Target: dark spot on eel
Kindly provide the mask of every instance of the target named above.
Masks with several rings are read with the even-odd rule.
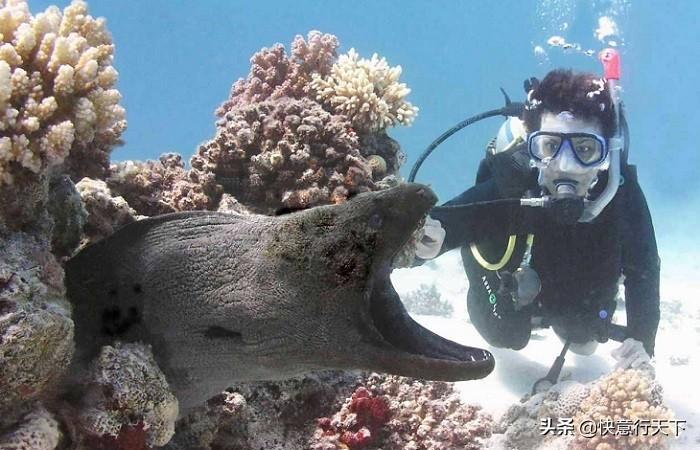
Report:
[[[242,339],[242,334],[236,331],[227,329],[219,326],[211,326],[204,332],[204,336],[209,339]]]

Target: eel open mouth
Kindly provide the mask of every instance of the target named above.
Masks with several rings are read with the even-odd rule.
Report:
[[[370,353],[375,356],[374,365],[386,372],[431,380],[456,381],[481,378],[486,376],[494,369],[495,363],[493,355],[487,350],[462,345],[444,338],[422,326],[412,319],[406,310],[387,276],[377,280],[376,286],[370,297],[369,312],[373,327],[381,337],[366,343],[374,348]]]
[[[387,372],[431,380],[454,381],[482,378],[489,374],[495,367],[494,356],[487,350],[462,345],[444,338],[422,326],[411,318],[402,303],[390,280],[390,264],[383,264],[374,274],[371,292],[368,297],[369,319],[374,330],[374,338],[368,338],[365,343],[373,348],[369,353],[374,356],[373,365]],[[416,191],[422,198],[413,203],[415,209],[405,216],[405,221],[415,221],[415,231],[437,198],[426,187],[427,193],[420,190]],[[405,237],[405,243],[412,237],[410,233]]]

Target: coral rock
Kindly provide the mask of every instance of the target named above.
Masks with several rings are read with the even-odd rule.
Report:
[[[105,346],[96,360],[92,362],[90,370],[79,383],[79,389],[83,394],[77,420],[79,428],[93,448],[137,449],[164,445],[171,439],[178,414],[178,401],[170,391],[165,377],[156,364],[150,349],[140,344],[122,344],[118,343],[114,346]]]
[[[150,161],[142,162],[126,161],[111,165],[110,174],[106,181],[111,191],[125,199],[132,208],[140,215],[151,216],[178,211],[215,209],[221,195],[221,187],[215,184],[213,175],[209,176],[195,172],[185,170],[181,155],[173,153],[167,153],[160,156],[159,161]]]
[[[323,371],[279,382],[238,383],[209,401],[206,405],[178,421],[175,436],[166,448],[170,450],[203,450],[208,449],[229,450],[257,450],[262,449],[293,450],[308,448],[307,442],[316,424],[315,418],[330,414],[337,398],[343,399],[351,393],[356,384],[356,375],[334,371]]]
[[[53,220],[54,225],[52,236],[52,251],[57,255],[69,255],[79,246],[83,228],[87,220],[87,212],[84,208],[79,192],[69,177],[64,175],[55,178],[50,182],[49,197],[47,208]]]
[[[574,423],[579,424],[585,420],[592,420],[596,422],[611,421],[616,424],[622,419],[635,420],[643,420],[660,423],[674,420],[674,414],[661,403],[660,386],[650,377],[648,372],[633,369],[623,370],[619,369],[596,381],[590,388],[590,395],[581,402],[578,413],[574,419]],[[674,434],[654,433],[645,433],[641,432],[628,435],[619,435],[613,432],[605,435],[599,434],[592,439],[578,434],[570,449],[575,450],[612,448],[621,450],[665,448]]]
[[[0,436],[0,449],[7,450],[52,450],[57,449],[62,436],[57,420],[43,407],[39,407],[23,417],[19,424],[15,426],[14,430]]]
[[[118,228],[132,222],[137,219],[136,213],[121,196],[114,197],[104,181],[87,178],[83,178],[76,186],[88,215],[84,231],[83,245],[97,241],[112,234]]]
[[[396,376],[373,373],[362,380],[362,384],[332,418],[322,418],[317,421],[317,428],[311,440],[310,447],[314,450],[354,449],[364,447],[371,443],[372,447],[391,450],[420,449],[482,449],[483,440],[491,435],[492,421],[491,417],[481,412],[480,407],[462,404],[451,383],[425,381]]]
[[[70,318],[69,307],[64,297],[63,270],[51,252],[48,236],[23,233],[10,233],[0,227],[0,422],[9,418],[14,407],[22,405],[39,395],[62,375],[68,364],[73,352],[73,323]]]

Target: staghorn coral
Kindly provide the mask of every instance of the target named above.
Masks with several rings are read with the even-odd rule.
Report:
[[[361,394],[347,399],[340,411],[329,420],[322,418],[318,420],[318,427],[310,443],[312,450],[329,450],[364,447],[388,450],[467,449],[483,449],[483,441],[491,435],[492,418],[478,406],[462,404],[451,383],[433,382],[383,374],[372,373],[361,381],[364,387],[355,391]],[[365,398],[365,417],[358,416],[357,398]],[[373,398],[384,398],[388,405],[388,413],[383,410],[382,403],[367,401]],[[352,434],[337,434],[339,430],[352,432]]]
[[[170,391],[164,375],[157,366],[150,349],[139,343],[127,344],[117,343],[113,346],[104,346],[99,356],[92,362],[88,373],[78,383],[77,387],[82,393],[81,404],[75,419],[86,447],[94,449],[105,448],[138,449],[165,445],[171,438],[174,432],[174,426],[178,413],[178,401]]]
[[[319,204],[343,202],[353,192],[360,192],[373,189],[372,169],[359,152],[357,137],[343,117],[330,114],[314,101],[305,98],[299,99],[282,98],[274,101],[267,101],[229,111],[217,124],[217,132],[215,138],[201,145],[191,161],[192,168],[204,176],[213,173],[226,192],[233,195],[242,203],[256,212],[271,213],[281,208],[305,208]]]
[[[650,377],[648,372],[634,369],[619,369],[595,382],[590,388],[590,395],[581,402],[578,414],[573,418],[577,430],[583,420],[591,420],[599,424],[610,420],[618,427],[621,420],[636,421],[647,421],[648,425],[655,421],[662,422],[674,419],[672,412],[662,404],[660,386]],[[668,448],[669,441],[673,434],[669,435],[662,433],[639,433],[622,434],[616,429],[604,435],[599,431],[594,437],[588,437],[578,434],[570,448],[574,450],[602,450],[613,449],[624,450],[628,449],[644,450]]]
[[[325,77],[319,74],[314,74],[311,86],[316,93],[316,99],[327,105],[337,114],[343,114],[349,118],[356,129],[361,132],[375,132],[398,124],[411,125],[419,109],[404,99],[411,92],[405,84],[398,82],[402,70],[400,66],[390,67],[385,58],[381,58],[375,53],[370,60],[361,59],[355,50],[351,49],[347,54],[341,55],[333,66],[329,75]]]
[[[229,99],[217,109],[216,114],[221,117],[231,110],[270,99],[278,99],[283,97],[300,98],[307,97],[310,82],[313,74],[324,76],[328,74],[337,55],[336,50],[339,45],[338,39],[332,35],[313,30],[308,33],[306,41],[302,36],[298,35],[294,38],[291,48],[291,56],[287,57],[283,45],[277,44],[270,48],[264,48],[251,58],[251,69],[247,79],[239,79],[232,87]]]
[[[151,216],[178,211],[193,210],[215,209],[221,196],[221,187],[215,183],[213,174],[202,173],[195,171],[186,171],[181,155],[173,153],[166,153],[161,155],[158,161],[150,161],[142,162],[126,161],[111,165],[109,175],[106,180],[108,188],[117,195],[123,197],[134,210],[140,215]]]
[[[453,311],[452,305],[448,302],[442,299],[435,284],[428,285],[422,283],[418,289],[410,292],[401,299],[407,310],[415,314],[443,316],[449,317]]]
[[[43,407],[37,406],[34,410],[24,416],[14,430],[4,435],[0,435],[0,449],[5,450],[52,450],[57,449],[62,436],[57,420]]]
[[[120,227],[135,221],[138,217],[136,213],[122,197],[113,195],[104,181],[84,178],[75,185],[82,200],[84,207],[87,212],[87,220],[83,229],[82,246],[95,242],[114,233]]]
[[[32,175],[36,176],[65,161],[68,171],[75,177],[102,175],[108,164],[109,153],[125,128],[124,109],[119,105],[120,93],[114,88],[118,72],[112,67],[113,47],[104,19],[95,19],[87,14],[87,6],[83,1],[75,0],[62,13],[57,7],[51,7],[41,14],[32,17],[26,2],[21,0],[3,0],[0,4],[0,136],[0,185],[10,185]]]

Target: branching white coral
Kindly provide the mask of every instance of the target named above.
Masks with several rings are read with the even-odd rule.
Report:
[[[38,174],[52,166],[60,164],[74,151],[79,150],[82,158],[90,155],[93,147],[98,154],[97,161],[84,162],[88,166],[98,167],[106,165],[105,151],[117,142],[126,125],[124,109],[119,105],[120,95],[114,87],[118,72],[112,67],[113,45],[103,19],[95,19],[87,14],[87,4],[80,0],[75,0],[62,12],[56,7],[50,7],[44,12],[32,17],[25,0],[0,0],[0,133],[0,184],[13,184],[13,179],[22,169]]]
[[[397,124],[410,125],[416,116],[419,109],[404,99],[411,91],[405,84],[398,81],[402,70],[400,66],[390,67],[384,57],[380,59],[376,53],[369,59],[361,59],[355,50],[351,49],[347,54],[340,56],[327,78],[314,73],[311,85],[316,92],[316,98],[332,108],[337,113],[346,115],[359,131],[378,131]]]

